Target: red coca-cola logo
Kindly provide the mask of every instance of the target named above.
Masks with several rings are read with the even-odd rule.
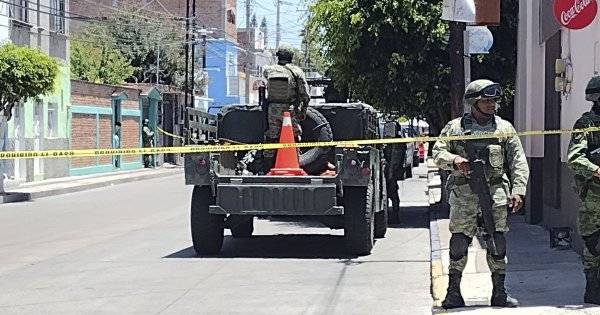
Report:
[[[558,22],[563,26],[570,29],[581,29],[586,27],[593,22],[597,14],[598,9],[597,0],[555,0],[554,5],[554,15]]]

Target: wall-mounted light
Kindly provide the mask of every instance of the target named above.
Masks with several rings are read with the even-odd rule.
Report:
[[[572,65],[569,58],[564,59],[555,59],[555,72],[556,76],[555,81],[555,91],[560,92],[564,95],[570,94],[571,89],[571,85],[573,78]]]

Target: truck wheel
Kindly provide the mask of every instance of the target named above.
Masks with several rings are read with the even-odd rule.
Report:
[[[302,142],[329,142],[333,141],[333,134],[331,126],[325,117],[318,111],[312,107],[308,107],[305,120],[302,123],[303,132],[302,137]],[[299,157],[299,165],[310,175],[318,175],[326,171],[329,153],[331,151],[331,147],[328,146],[324,147],[313,147],[306,151],[301,153]]]
[[[371,253],[374,242],[374,212],[372,208],[373,188],[372,182],[366,187],[344,187],[344,218],[345,230],[344,235],[346,251],[351,254],[362,255],[367,255]]]
[[[211,186],[195,186],[193,190],[191,209],[191,232],[194,249],[198,255],[209,254],[215,254],[221,251],[224,235],[224,221],[225,217],[222,215],[209,214],[209,206],[215,203],[215,197],[212,195]]]
[[[380,203],[381,207],[380,211],[375,213],[374,234],[375,238],[383,238],[387,232],[388,224],[388,204],[387,189],[387,185],[386,180],[382,179],[381,181],[380,194]]]
[[[252,218],[249,220],[239,224],[236,226],[231,228],[231,233],[234,238],[246,238],[251,237],[254,229],[253,228],[253,220]]]

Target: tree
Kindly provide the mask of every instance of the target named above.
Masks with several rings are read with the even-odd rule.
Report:
[[[7,122],[12,118],[12,109],[16,102],[29,100],[49,93],[54,90],[56,79],[59,73],[59,65],[58,61],[37,49],[32,49],[28,47],[19,47],[9,43],[5,43],[0,48],[0,108],[3,112],[0,116],[0,148],[4,145],[4,136],[7,129]],[[0,194],[4,194],[4,174],[0,173]]]
[[[39,50],[26,47],[21,47],[8,43],[4,43],[0,48],[0,90],[0,110],[3,110],[3,115],[7,117],[6,121],[10,120],[14,104],[19,101],[25,102],[32,98],[47,94],[53,91],[55,82],[59,72],[59,65],[58,61]],[[0,122],[0,130],[4,126]]]
[[[308,7],[312,16],[309,21],[310,38],[320,44],[323,48],[325,57],[331,63],[330,74],[341,85],[347,85],[353,99],[358,99],[366,102],[385,112],[396,112],[408,117],[426,118],[430,124],[431,132],[438,133],[449,118],[449,71],[447,45],[444,38],[448,29],[446,23],[440,19],[442,7],[442,0],[318,0]]]
[[[267,46],[268,40],[268,30],[266,17],[263,17],[262,22],[261,20],[260,30],[263,34],[265,42],[265,47]]]
[[[130,64],[134,69],[134,73],[125,81],[135,83],[156,82],[157,70],[160,70],[160,83],[182,87],[185,80],[185,56],[184,52],[185,42],[185,34],[179,25],[159,14],[140,8],[136,2],[128,2],[121,5],[119,11],[111,11],[111,14],[103,18],[104,23],[89,24],[84,30],[85,37],[117,49],[125,60],[130,60]],[[157,69],[157,60],[159,65],[159,69]]]
[[[96,83],[117,85],[125,83],[126,79],[130,78],[136,70],[131,64],[131,61],[124,58],[118,50],[103,44],[94,44],[82,41],[72,38],[71,43],[71,58],[70,58],[72,78]]]

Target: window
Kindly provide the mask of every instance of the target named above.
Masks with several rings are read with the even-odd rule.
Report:
[[[58,135],[57,129],[58,125],[57,103],[48,103],[48,119],[47,117],[48,126],[47,124],[48,130],[47,134],[49,139],[50,138],[57,137]]]
[[[227,11],[227,22],[234,24],[236,23],[236,16],[232,9],[228,10]]]
[[[50,0],[50,16],[49,14],[50,22],[50,29],[55,32],[63,34],[65,33],[65,0]]]
[[[12,3],[9,7],[9,18],[10,18],[24,22],[28,22],[28,0],[11,0]]]

